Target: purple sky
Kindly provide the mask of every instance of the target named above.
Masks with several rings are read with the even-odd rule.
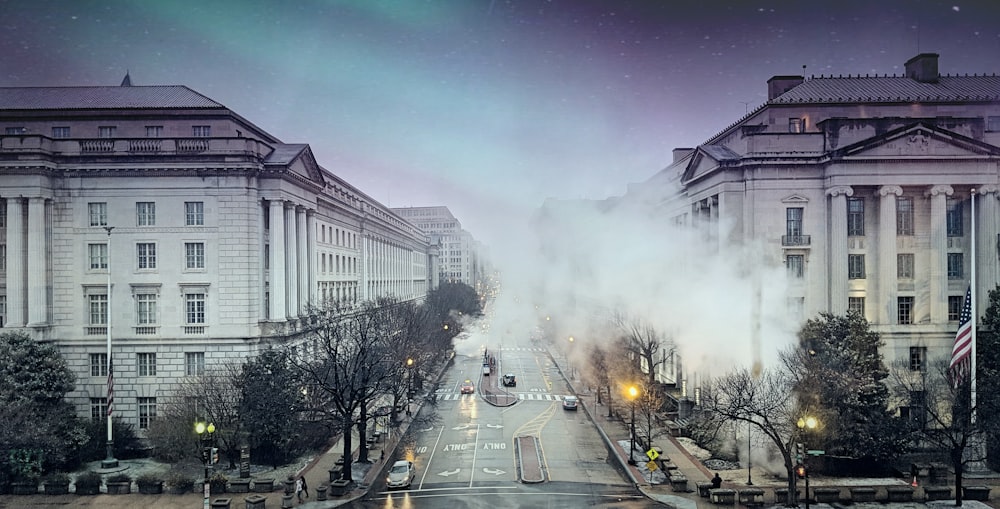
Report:
[[[117,85],[128,69],[135,85],[184,84],[227,106],[284,141],[310,144],[321,164],[381,202],[393,206],[447,205],[476,237],[492,245],[514,242],[520,229],[509,228],[548,198],[600,198],[623,193],[627,183],[645,180],[670,162],[671,148],[698,145],[764,101],[768,77],[784,74],[816,74],[901,73],[905,61],[920,52],[939,52],[941,73],[1000,73],[1000,3],[993,1],[846,0],[842,1],[467,0],[245,1],[0,1],[0,86]]]

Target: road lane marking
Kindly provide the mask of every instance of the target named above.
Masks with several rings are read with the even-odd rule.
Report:
[[[422,476],[418,489],[422,488],[425,479],[430,466],[433,460],[434,454],[439,444],[442,435],[445,428],[442,426],[436,439],[434,446],[431,450],[431,453],[429,457]]]

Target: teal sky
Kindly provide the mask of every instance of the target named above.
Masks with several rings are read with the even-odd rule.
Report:
[[[1000,73],[1000,5],[993,1],[949,2],[906,0],[819,2],[810,1],[502,0],[306,0],[294,1],[228,0],[90,1],[0,0],[0,86],[118,85],[127,69],[136,85],[183,84],[219,102],[286,142],[310,144],[320,163],[384,204],[395,206],[447,205],[476,237],[492,245],[514,241],[510,223],[529,215],[546,198],[602,198],[623,193],[628,183],[643,181],[668,164],[672,148],[699,144],[765,100],[767,78],[781,74],[815,74],[901,73],[904,61],[920,52],[938,52],[942,73]]]

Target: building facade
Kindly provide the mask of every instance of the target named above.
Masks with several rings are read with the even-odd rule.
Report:
[[[99,417],[107,413],[108,345],[110,341],[115,382],[114,411],[142,431],[156,415],[157,406],[184,376],[202,374],[207,367],[290,341],[310,307],[333,302],[349,305],[382,296],[421,300],[431,288],[436,252],[426,234],[316,162],[309,145],[283,143],[224,106],[184,86],[132,87],[125,81],[121,87],[0,88],[0,323],[5,329],[26,331],[39,341],[54,341],[77,376],[76,390],[68,396],[83,414]]]
[[[439,262],[439,280],[447,282],[461,282],[480,290],[483,281],[485,270],[483,266],[482,246],[470,233],[463,229],[460,222],[446,206],[432,206],[428,207],[408,207],[390,209],[395,213],[431,235],[438,243],[440,251]]]
[[[989,291],[999,283],[1000,203],[1000,75],[941,76],[936,54],[921,54],[905,63],[905,76],[777,76],[768,81],[768,101],[697,147],[674,150],[674,162],[643,185],[630,188],[630,195],[663,192],[662,212],[666,220],[701,231],[713,250],[755,246],[769,266],[784,265],[787,273],[789,317],[800,322],[824,312],[844,315],[849,309],[862,313],[885,342],[883,355],[887,363],[922,371],[931,360],[949,358],[967,288],[975,283],[980,316],[985,309]],[[974,237],[971,199],[976,211]]]

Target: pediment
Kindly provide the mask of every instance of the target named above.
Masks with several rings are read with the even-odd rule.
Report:
[[[834,152],[834,157],[845,158],[925,158],[929,157],[942,158],[969,157],[988,155],[1000,155],[997,147],[938,127],[921,123],[915,123],[844,147]]]
[[[804,204],[809,202],[808,198],[798,194],[792,194],[781,199],[781,202],[787,204]]]
[[[278,146],[265,160],[265,165],[279,168],[288,175],[295,177],[300,180],[310,181],[322,186],[326,182],[323,173],[308,144],[287,144]]]
[[[713,172],[725,163],[726,161],[739,159],[739,155],[724,146],[719,146],[710,145],[706,146],[699,146],[689,161],[682,176],[681,181],[685,184],[698,179]]]

